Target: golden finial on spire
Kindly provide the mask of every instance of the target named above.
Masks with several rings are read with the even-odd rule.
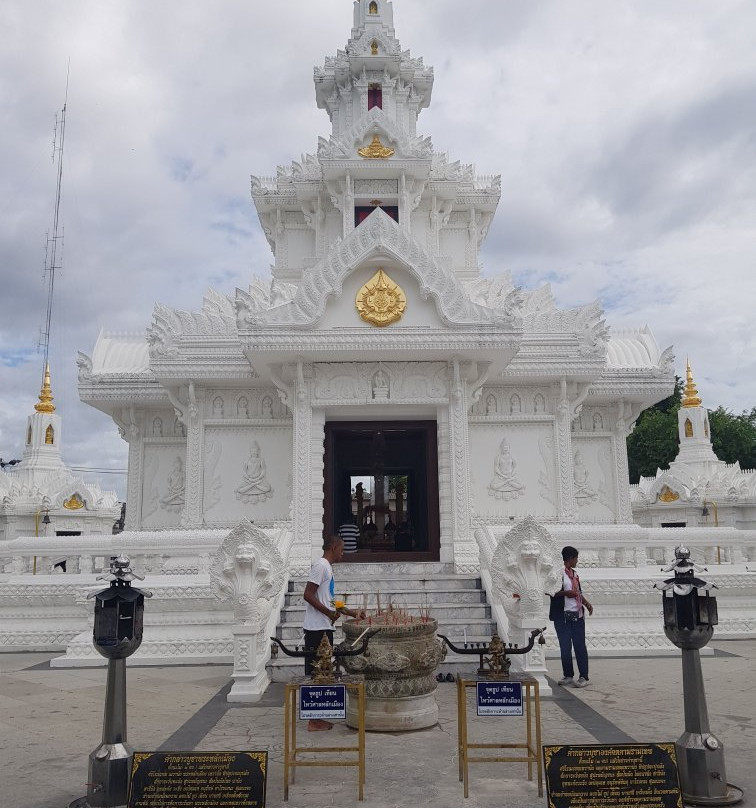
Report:
[[[36,412],[43,413],[51,413],[55,412],[55,407],[52,402],[53,398],[51,387],[49,363],[46,363],[43,384],[39,397],[39,401],[35,406]]]
[[[682,407],[686,408],[699,407],[702,402],[695,385],[689,360],[687,360],[686,373],[686,384],[683,391]]]

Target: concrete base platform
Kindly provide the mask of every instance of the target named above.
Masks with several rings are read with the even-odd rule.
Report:
[[[456,685],[441,682],[434,694],[439,720],[433,727],[403,734],[374,732],[367,735],[367,772],[364,803],[357,803],[356,772],[352,769],[318,768],[299,770],[287,804],[283,802],[283,684],[272,684],[255,706],[228,704],[231,666],[128,667],[128,743],[137,750],[269,750],[267,805],[295,808],[360,806],[378,808],[428,805],[444,808],[543,808],[547,800],[538,796],[535,782],[528,781],[526,764],[471,764],[469,798],[464,800],[457,767]],[[50,654],[0,654],[0,789],[2,808],[60,808],[86,793],[88,756],[101,740],[105,669],[50,669]],[[649,656],[630,659],[590,658],[590,686],[582,690],[553,686],[554,698],[542,700],[542,738],[544,744],[595,744],[674,741],[684,729],[680,658]],[[714,655],[702,660],[710,724],[725,749],[727,779],[745,792],[744,806],[756,806],[756,769],[753,765],[756,731],[756,640],[716,641]],[[520,737],[524,731],[520,718],[470,718],[470,736],[482,742]],[[339,721],[330,733],[297,733],[303,745],[354,745],[355,731]],[[562,675],[557,660],[547,660],[551,684]]]

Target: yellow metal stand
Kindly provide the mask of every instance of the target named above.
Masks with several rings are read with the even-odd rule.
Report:
[[[533,763],[537,766],[538,795],[543,797],[543,775],[540,751],[541,747],[541,726],[539,684],[535,678],[523,675],[510,677],[509,682],[521,682],[523,690],[523,710],[526,722],[526,743],[470,743],[468,737],[467,688],[475,688],[478,682],[492,682],[483,676],[467,679],[457,676],[459,780],[464,784],[464,797],[468,798],[469,774],[469,763],[505,763],[526,762],[528,766],[528,780],[533,780]],[[525,754],[521,756],[479,756],[471,757],[469,753],[470,749],[525,749]]]
[[[350,675],[334,682],[335,685],[345,685],[350,697],[356,697],[357,701],[358,725],[357,746],[297,746],[298,697],[299,689],[302,685],[312,685],[313,681],[308,677],[295,680],[286,684],[284,702],[284,801],[288,800],[289,783],[295,783],[295,771],[297,766],[310,767],[358,767],[358,799],[362,801],[365,779],[365,699],[364,680],[362,676]],[[303,760],[297,757],[301,754],[340,753],[356,753],[357,759]]]

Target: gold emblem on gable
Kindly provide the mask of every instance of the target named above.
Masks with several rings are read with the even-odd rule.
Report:
[[[664,486],[659,496],[659,500],[663,502],[668,503],[676,501],[679,499],[679,495],[675,492],[671,490],[668,486]]]
[[[356,297],[355,304],[361,318],[366,322],[379,327],[383,327],[400,320],[406,308],[407,302],[403,290],[380,269],[359,291]]]
[[[358,149],[358,154],[365,159],[386,159],[394,155],[395,150],[387,146],[383,145],[378,134],[374,134],[372,141],[368,146]]]
[[[76,510],[80,509],[84,507],[84,502],[82,498],[78,493],[74,493],[70,498],[63,503],[63,508],[70,510]]]

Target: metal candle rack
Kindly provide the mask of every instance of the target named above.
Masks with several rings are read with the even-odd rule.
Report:
[[[511,662],[508,656],[525,654],[532,650],[537,636],[539,644],[544,644],[543,632],[547,629],[545,627],[541,629],[535,629],[531,632],[528,644],[521,649],[517,644],[503,642],[497,633],[494,633],[490,642],[465,642],[462,647],[455,645],[446,636],[438,634],[439,638],[454,652],[461,655],[478,655],[480,661],[477,675],[491,678],[508,679]]]
[[[299,646],[288,648],[279,638],[271,637],[274,652],[279,646],[284,654],[290,657],[315,660],[312,678],[316,684],[327,684],[332,683],[342,678],[341,660],[346,657],[357,656],[368,653],[369,640],[380,630],[375,628],[365,630],[360,646],[352,647],[346,647],[343,643],[333,648],[325,635],[317,649],[312,650]]]

